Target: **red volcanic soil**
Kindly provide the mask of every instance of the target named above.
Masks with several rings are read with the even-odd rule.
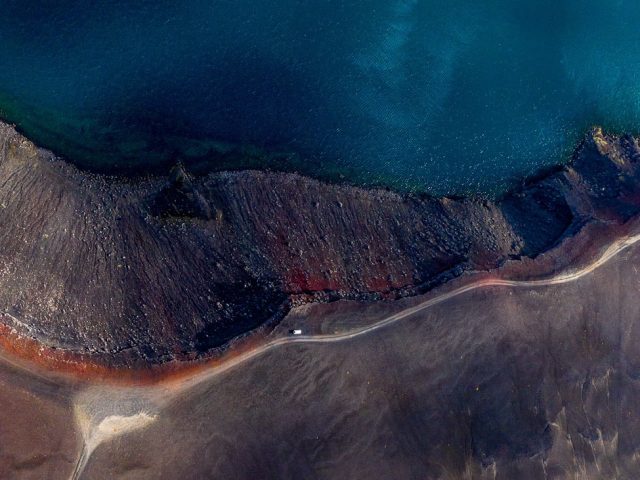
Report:
[[[84,354],[49,347],[32,338],[22,336],[6,325],[0,323],[0,349],[15,363],[28,370],[45,374],[67,376],[73,379],[87,382],[114,383],[125,385],[147,385],[190,377],[196,373],[219,366],[239,355],[260,346],[265,338],[248,338],[228,346],[224,353],[218,353],[215,357],[177,360],[161,364],[139,362],[133,366],[110,366],[107,361],[90,354]]]

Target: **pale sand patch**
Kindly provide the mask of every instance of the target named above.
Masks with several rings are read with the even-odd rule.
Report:
[[[152,412],[153,405],[140,398],[136,398],[135,393],[122,395],[97,391],[89,391],[77,397],[74,406],[75,419],[83,439],[82,451],[71,476],[72,480],[79,479],[93,451],[101,444],[136,430],[142,429],[157,420],[157,413]]]

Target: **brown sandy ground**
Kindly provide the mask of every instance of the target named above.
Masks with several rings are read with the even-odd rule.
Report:
[[[14,366],[3,357],[0,361],[0,479],[40,480],[45,479],[64,479],[68,477],[76,461],[81,440],[72,417],[73,407],[72,403],[73,391],[72,384],[51,375],[47,377],[39,376]]]

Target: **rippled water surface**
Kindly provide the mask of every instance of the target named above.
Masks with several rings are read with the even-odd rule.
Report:
[[[0,115],[16,124],[36,141],[81,164],[105,170],[162,168],[181,157],[195,169],[261,167],[296,170],[318,176],[442,193],[497,192],[514,180],[549,164],[565,160],[578,139],[590,125],[598,123],[612,129],[636,132],[640,120],[640,3],[635,1],[555,0],[447,0],[362,0],[349,2],[338,0],[198,0],[168,1],[0,0]]]

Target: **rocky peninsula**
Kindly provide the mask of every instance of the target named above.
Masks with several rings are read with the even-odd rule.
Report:
[[[178,164],[167,177],[131,178],[87,173],[31,143],[8,124],[0,124],[0,320],[12,335],[115,368],[203,358],[225,349],[233,340],[270,331],[297,304],[340,300],[385,301],[423,293],[461,275],[521,264],[564,245],[595,226],[605,232],[621,227],[640,211],[640,147],[635,137],[607,135],[596,127],[587,134],[568,163],[542,173],[494,201],[481,198],[441,198],[327,183],[291,173],[244,171],[193,176]],[[570,264],[578,253],[569,250],[555,259],[554,269]]]

